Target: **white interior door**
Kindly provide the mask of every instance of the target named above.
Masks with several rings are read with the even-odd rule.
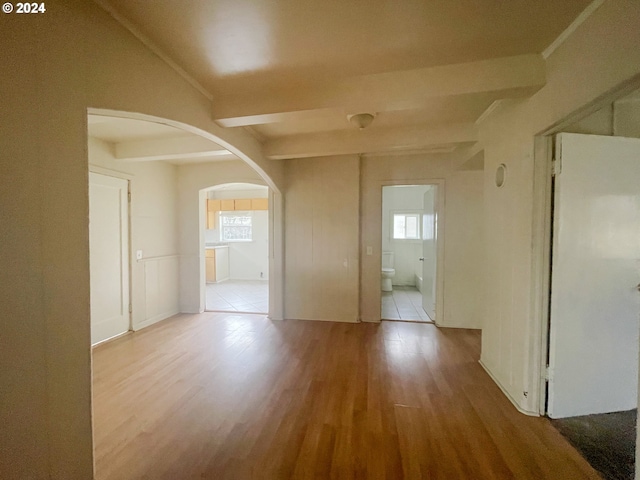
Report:
[[[128,180],[121,179],[91,172],[89,178],[90,224],[91,342],[94,344],[128,331],[130,326],[129,301],[129,270],[128,221]]]
[[[640,248],[640,139],[571,134],[559,134],[556,140],[556,156],[560,158],[561,166],[555,182],[554,230],[550,322],[550,372],[548,414],[554,418],[627,410],[637,407],[638,357],[638,343],[640,303],[636,286],[639,282]]]
[[[437,257],[436,240],[436,225],[437,217],[435,213],[436,190],[438,186],[432,185],[427,192],[424,193],[423,202],[423,209],[422,250],[423,254],[422,271],[423,284],[422,299],[422,307],[432,320],[435,321],[436,276],[436,261]]]

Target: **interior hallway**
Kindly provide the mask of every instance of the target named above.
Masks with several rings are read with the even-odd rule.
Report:
[[[93,395],[96,480],[132,478],[175,479],[203,478],[216,479],[350,478],[543,479],[595,479],[599,476],[547,420],[519,414],[479,364],[480,331],[438,328],[430,324],[391,322],[364,324],[300,321],[272,322],[263,316],[220,313],[181,315],[93,349]]]

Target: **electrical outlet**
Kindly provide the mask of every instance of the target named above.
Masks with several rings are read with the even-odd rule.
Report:
[[[141,250],[136,250],[136,260],[142,260],[143,258],[143,251]]]
[[[371,246],[367,246],[366,249],[366,255],[371,256],[373,253],[372,247]]]

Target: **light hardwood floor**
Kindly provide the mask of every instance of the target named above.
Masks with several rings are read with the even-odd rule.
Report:
[[[96,348],[93,355],[94,383],[94,423],[96,479],[102,479],[301,479],[596,479],[598,475],[544,418],[531,418],[517,412],[478,364],[480,333],[472,330],[439,329],[431,324],[384,322],[378,325],[296,321],[272,322],[262,316],[210,313],[199,315],[181,315]]]

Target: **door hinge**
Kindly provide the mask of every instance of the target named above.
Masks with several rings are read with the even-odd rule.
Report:
[[[127,193],[128,195],[127,197],[128,199],[129,204],[131,201],[131,192],[129,191]]]
[[[132,305],[130,302],[129,307],[129,313],[132,313]]]
[[[561,160],[558,158],[552,160],[552,175],[555,176],[559,175],[561,173],[562,165]]]
[[[544,371],[544,378],[546,381],[550,381],[551,379],[551,370],[549,365],[546,365]]]

